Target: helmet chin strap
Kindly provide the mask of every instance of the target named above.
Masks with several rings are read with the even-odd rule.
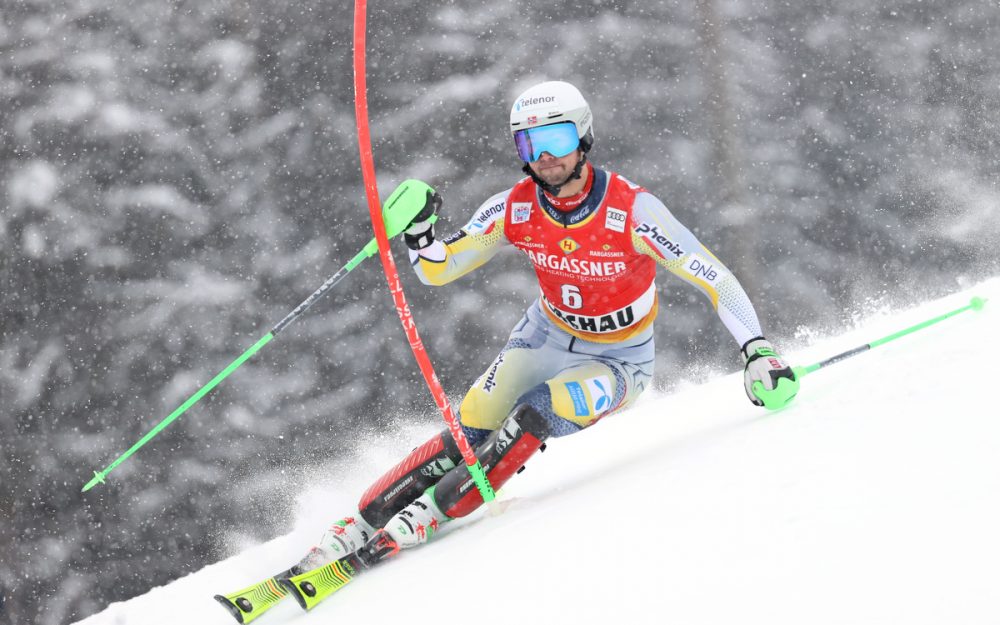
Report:
[[[541,179],[531,168],[529,163],[525,162],[522,171],[530,176],[534,182],[546,192],[553,196],[558,197],[559,193],[564,186],[573,180],[581,178],[582,170],[586,162],[587,158],[586,150],[580,149],[581,157],[576,165],[566,180],[557,185],[553,185]]]

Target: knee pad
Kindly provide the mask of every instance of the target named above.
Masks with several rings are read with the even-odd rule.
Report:
[[[551,434],[548,420],[530,405],[522,404],[516,408],[497,430],[492,433],[477,451],[478,458],[494,490],[499,490],[544,443]],[[434,488],[434,501],[447,516],[454,518],[468,515],[482,504],[483,500],[471,476],[465,467],[461,466],[450,471]]]

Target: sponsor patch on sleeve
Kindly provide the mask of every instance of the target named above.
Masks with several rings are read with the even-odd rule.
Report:
[[[691,253],[685,261],[684,269],[688,274],[713,286],[714,287],[726,274],[725,270],[715,262],[711,261],[696,253]]]
[[[482,207],[477,212],[466,226],[462,227],[464,231],[471,235],[481,234],[489,231],[494,223],[503,216],[505,207],[505,202],[502,200],[492,203],[488,203]]]
[[[455,243],[468,235],[464,230],[460,230],[443,239],[443,242],[448,245]]]

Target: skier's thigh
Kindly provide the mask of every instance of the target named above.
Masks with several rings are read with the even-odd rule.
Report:
[[[480,377],[467,393],[460,406],[461,423],[468,427],[491,431],[497,429],[513,409],[519,397],[548,378],[558,369],[562,356],[546,347],[538,349],[524,348],[505,349]]]

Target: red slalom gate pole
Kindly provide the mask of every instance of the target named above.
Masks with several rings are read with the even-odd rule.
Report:
[[[378,247],[379,254],[396,309],[421,372],[479,490],[484,502],[489,503],[495,498],[495,493],[466,437],[435,372],[417,331],[416,325],[409,308],[391,251],[386,233],[377,186],[370,133],[367,100],[366,73],[366,0],[355,0],[354,29],[354,69],[355,107],[361,165],[367,201]]]

